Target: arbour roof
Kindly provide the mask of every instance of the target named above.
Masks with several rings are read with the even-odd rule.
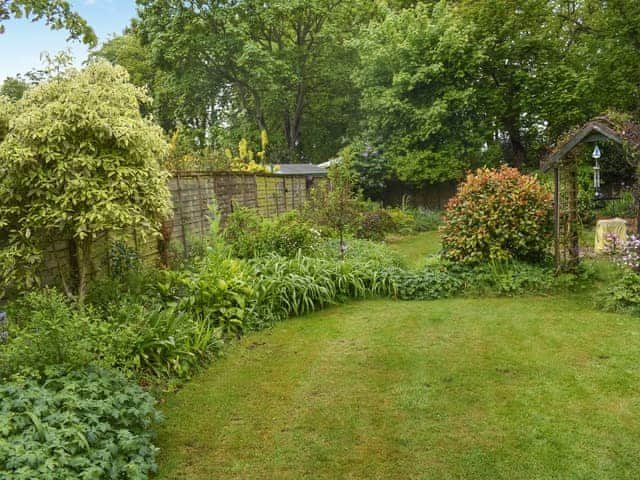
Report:
[[[556,145],[548,156],[541,161],[541,170],[546,171],[561,162],[563,158],[581,142],[591,142],[611,140],[619,144],[626,144],[635,149],[640,150],[640,126],[630,121],[616,122],[607,116],[595,118],[587,123],[582,127],[568,135]]]

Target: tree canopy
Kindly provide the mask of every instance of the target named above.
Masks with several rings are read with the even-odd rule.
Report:
[[[91,245],[100,233],[120,231],[134,225],[140,230],[156,230],[169,211],[169,195],[166,183],[167,176],[159,163],[166,150],[166,143],[160,128],[141,116],[139,104],[149,100],[143,91],[130,83],[128,73],[121,67],[114,67],[105,62],[98,62],[81,71],[70,70],[29,90],[12,108],[14,114],[8,125],[8,132],[0,145],[0,228],[8,237],[8,242],[0,251],[1,276],[6,281],[16,277],[28,282],[41,263],[45,245],[51,240],[70,239],[77,253],[77,278],[62,281],[69,285],[75,282],[81,298],[91,259]],[[0,103],[0,129],[3,109]]]
[[[26,18],[36,21],[44,20],[49,27],[55,30],[65,29],[69,31],[69,38],[80,39],[84,42],[93,45],[97,44],[97,38],[93,30],[81,16],[72,10],[69,2],[65,0],[0,0],[0,33],[4,33],[4,27],[3,22],[12,18]]]
[[[611,108],[637,115],[640,111],[640,4],[633,0],[424,0],[352,0],[199,0],[191,2],[176,0],[138,0],[140,18],[122,36],[111,39],[95,54],[127,67],[135,84],[148,86],[155,101],[154,114],[169,135],[178,130],[194,150],[211,149],[221,151],[245,138],[256,144],[263,129],[271,139],[269,155],[276,161],[326,161],[346,146],[363,146],[379,153],[374,157],[362,156],[363,170],[414,182],[433,182],[461,178],[471,167],[504,163],[527,169],[535,167],[548,146],[571,127]],[[376,162],[369,170],[363,163]],[[370,179],[374,185],[385,179]]]

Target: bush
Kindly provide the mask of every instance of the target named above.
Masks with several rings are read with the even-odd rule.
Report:
[[[622,218],[636,218],[635,203],[632,193],[627,191],[621,193],[619,197],[615,199],[606,201],[602,209],[599,214],[604,217],[611,218],[615,217]]]
[[[622,276],[610,283],[600,297],[598,302],[600,307],[608,311],[638,315],[640,314],[640,273],[627,268],[622,270]]]
[[[28,293],[8,308],[4,333],[6,340],[0,344],[0,376],[6,376],[19,372],[43,372],[48,366],[62,364],[74,366],[84,366],[93,359],[91,352],[95,349],[94,326],[87,315],[77,310],[64,295],[54,290],[44,290]]]
[[[95,361],[107,366],[117,368],[125,373],[162,378],[178,377],[185,378],[220,348],[220,337],[211,325],[205,322],[200,322],[171,305],[166,306],[160,305],[145,306],[132,299],[126,299],[105,309],[106,320],[98,323],[101,342],[95,353]]]
[[[398,208],[387,208],[386,211],[391,218],[393,231],[402,235],[409,235],[417,231],[417,226],[414,217],[410,211],[406,211]]]
[[[46,479],[51,480],[115,478],[122,479],[143,479],[156,469],[155,459],[158,449],[154,447],[149,429],[153,421],[159,420],[153,398],[139,387],[113,371],[95,369],[69,370],[59,368],[48,371],[48,375],[41,380],[33,378],[15,378],[0,385],[0,477],[18,480]]]
[[[552,195],[543,189],[535,177],[520,174],[516,169],[504,166],[496,170],[483,168],[468,176],[466,180],[458,189],[457,195],[449,201],[444,216],[444,223],[441,229],[444,259],[465,264],[476,264],[489,260],[500,261],[514,259],[529,261],[538,261],[543,258],[552,238]]]
[[[461,279],[445,270],[441,270],[429,268],[426,268],[415,272],[398,270],[394,272],[393,279],[396,285],[398,298],[404,300],[431,300],[451,297],[461,292],[463,283]]]
[[[384,209],[378,207],[372,210],[362,212],[358,217],[357,223],[354,226],[354,232],[357,238],[377,241],[381,241],[385,239],[386,234],[395,231],[396,226],[391,215]]]
[[[310,224],[303,220],[298,211],[292,211],[272,219],[262,219],[255,210],[247,208],[237,208],[227,219],[227,223],[224,232],[224,239],[230,246],[234,255],[240,258],[252,258],[262,255],[274,253],[283,256],[294,256],[299,250],[308,251],[319,241],[320,235]]]
[[[214,329],[217,336],[234,335],[239,336],[244,329],[244,321],[247,304],[253,293],[242,262],[221,256],[216,252],[211,252],[210,256],[203,260],[194,271],[167,272],[165,281],[160,284],[159,288],[166,301],[177,303],[178,310],[186,312],[198,323],[202,323]]]

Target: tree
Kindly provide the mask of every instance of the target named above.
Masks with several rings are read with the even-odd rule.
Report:
[[[267,129],[273,141],[272,148],[293,161],[313,157],[328,142],[333,153],[339,149],[346,130],[357,123],[351,121],[351,113],[357,110],[357,96],[348,71],[355,60],[354,52],[347,42],[368,19],[376,6],[366,0],[239,0],[204,0],[188,3],[176,0],[139,0],[141,20],[139,26],[142,41],[154,55],[155,64],[170,73],[188,104],[200,105],[204,114],[197,127],[209,130],[219,123],[237,127],[238,135],[249,136],[247,130],[251,129],[254,134]]]
[[[184,104],[180,109],[179,89],[174,86],[170,77],[154,65],[151,52],[146,48],[142,46],[134,23],[121,35],[115,36],[104,42],[98,50],[93,51],[90,55],[90,60],[95,61],[101,59],[105,59],[115,65],[119,65],[125,68],[129,74],[131,82],[136,86],[146,88],[154,101],[150,106],[155,118],[167,133],[174,131],[179,123],[190,124],[189,114],[184,115]]]
[[[10,123],[8,134],[0,145],[0,228],[8,237],[8,242],[0,251],[1,277],[6,281],[17,279],[27,284],[33,281],[37,269],[42,262],[45,249],[53,242],[65,239],[70,240],[72,269],[75,275],[69,282],[60,268],[61,280],[68,294],[76,292],[79,300],[83,300],[89,276],[93,243],[100,233],[123,230],[135,225],[137,229],[154,231],[169,213],[170,200],[166,183],[167,175],[158,164],[167,150],[161,129],[149,120],[141,117],[139,105],[149,100],[142,90],[132,85],[125,70],[100,61],[81,71],[71,70],[30,90],[15,106],[16,115]]]
[[[85,43],[92,45],[97,44],[97,38],[94,32],[84,19],[71,9],[69,2],[65,0],[0,0],[0,33],[4,33],[4,25],[1,23],[11,18],[29,18],[35,21],[45,20],[46,25],[55,30],[66,29],[69,31],[69,37],[73,39],[81,39]]]
[[[396,175],[402,180],[417,182],[437,182],[461,177],[476,159],[480,158],[487,134],[487,123],[477,101],[478,70],[485,53],[472,39],[474,25],[464,25],[445,1],[434,6],[419,4],[415,8],[389,12],[382,21],[372,23],[355,43],[361,54],[361,67],[355,74],[358,85],[363,89],[362,106],[367,128],[366,136],[374,140],[389,160]]]
[[[25,91],[29,88],[29,84],[25,81],[18,77],[7,77],[4,81],[0,87],[0,95],[4,96],[14,101],[19,100],[23,95]]]

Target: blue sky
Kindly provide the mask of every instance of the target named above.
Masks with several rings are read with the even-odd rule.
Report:
[[[47,28],[43,22],[32,22],[21,19],[4,22],[5,28],[5,33],[0,35],[0,83],[6,76],[14,76],[42,66],[40,59],[41,53],[46,51],[52,54],[70,48],[78,66],[87,58],[88,48],[79,41],[67,41],[68,32],[64,30],[54,31]],[[94,30],[101,42],[107,39],[113,34],[122,32],[136,14],[135,0],[71,0],[74,9],[82,15]]]

